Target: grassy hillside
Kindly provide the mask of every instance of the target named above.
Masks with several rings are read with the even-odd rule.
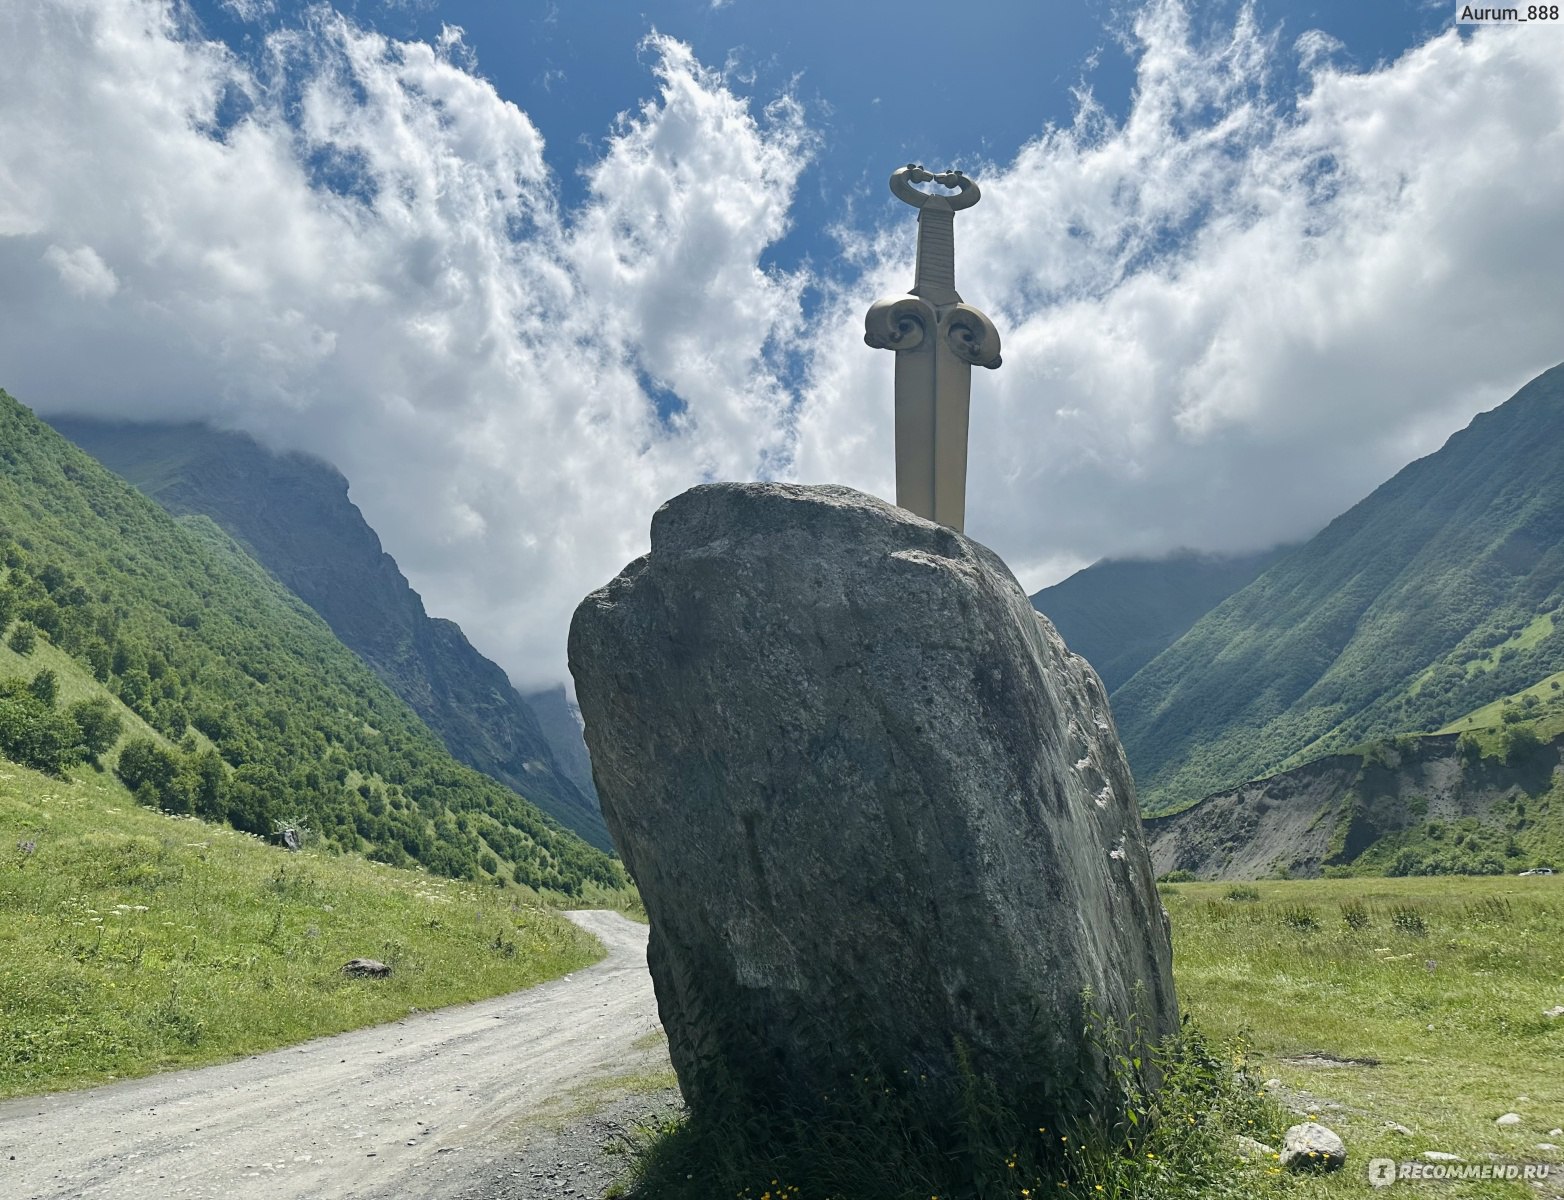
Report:
[[[1243,587],[1294,547],[1281,546],[1250,554],[1227,556],[1183,551],[1158,559],[1105,559],[1030,597],[1035,608],[1048,616],[1073,651],[1086,657],[1112,692],[1187,631],[1201,617]]]
[[[499,994],[568,972],[601,956],[591,937],[513,888],[495,889],[319,852],[290,853],[228,828],[146,810],[112,774],[80,766],[58,778],[0,763],[0,1096],[96,1083],[177,1065],[197,1065],[401,1016],[409,1012]],[[394,967],[388,980],[351,979],[339,967],[353,957],[375,957]]]
[[[502,670],[472,647],[456,623],[432,618],[348,495],[348,482],[329,464],[301,455],[272,453],[247,436],[191,424],[137,424],[58,416],[49,424],[176,516],[203,515],[211,518],[326,623],[440,738],[453,756],[527,797],[551,816],[603,850],[612,846],[593,795],[582,791],[573,778],[579,764],[558,762],[536,708],[517,693]],[[571,752],[586,756],[579,729],[572,723],[559,731]],[[561,694],[556,711],[565,716]]]
[[[1477,418],[1438,452],[1414,463],[1207,615],[1112,695],[1114,712],[1148,811],[1165,811],[1306,759],[1403,731],[1430,731],[1564,667],[1564,621],[1553,617],[1564,596],[1564,366],[1533,380],[1506,404]]]
[[[175,520],[0,392],[0,624],[7,645],[26,656],[49,644],[115,695],[164,739],[121,747],[116,766],[144,804],[220,820],[265,836],[282,824],[309,830],[319,848],[363,852],[393,865],[416,861],[448,877],[519,883],[570,895],[625,883],[619,864],[566,831],[515,793],[452,759],[432,733],[307,609],[206,518]],[[0,707],[23,741],[53,728],[21,698]]]

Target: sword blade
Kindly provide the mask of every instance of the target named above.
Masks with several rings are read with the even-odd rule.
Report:
[[[966,468],[970,402],[970,366],[951,353],[942,335],[926,337],[917,348],[897,353],[895,372],[895,442],[897,505],[961,532],[964,527]]]

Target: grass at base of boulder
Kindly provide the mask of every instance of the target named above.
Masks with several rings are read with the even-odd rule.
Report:
[[[860,1077],[848,1094],[806,1118],[724,1115],[709,1121],[680,1115],[643,1131],[625,1183],[611,1194],[634,1200],[830,1200],[922,1200],[927,1197],[967,1200],[1128,1197],[1182,1199],[1282,1195],[1281,1170],[1274,1159],[1245,1159],[1237,1150],[1239,1134],[1262,1140],[1279,1138],[1287,1119],[1247,1071],[1241,1041],[1213,1048],[1188,1024],[1181,1036],[1165,1043],[1159,1054],[1165,1083],[1154,1098],[1142,1092],[1128,1063],[1116,1081],[1133,1098],[1111,1127],[1047,1128],[1009,1109],[1001,1097],[970,1078],[960,1081],[947,1107],[931,1106],[918,1093],[918,1085],[893,1086],[883,1079]]]
[[[1092,1139],[1067,1162],[1062,1180],[1043,1170],[1024,1178],[1032,1148],[994,1134],[1004,1122],[989,1122],[974,1158],[909,1167],[905,1138],[885,1133],[906,1125],[870,1102],[844,1114],[831,1140],[788,1139],[783,1132],[671,1120],[645,1132],[624,1188],[633,1200],[762,1199],[842,1200],[968,1200],[972,1197],[1180,1200],[1238,1194],[1319,1200],[1366,1196],[1368,1160],[1421,1161],[1425,1150],[1460,1155],[1466,1164],[1545,1163],[1553,1173],[1538,1189],[1522,1182],[1463,1180],[1397,1184],[1395,1192],[1457,1200],[1564,1196],[1564,1152],[1538,1148],[1564,1143],[1552,1130],[1564,1127],[1564,1018],[1543,1015],[1564,1002],[1564,876],[1304,880],[1160,886],[1172,922],[1175,972],[1182,1010],[1222,1052],[1184,1056],[1144,1145]],[[1276,1147],[1283,1129],[1312,1115],[1345,1138],[1346,1169],[1327,1175],[1281,1175],[1273,1162],[1238,1163],[1232,1147],[1239,1132]],[[1242,1041],[1247,1058],[1234,1065],[1231,1047]],[[1498,1126],[1495,1118],[1514,1111],[1518,1125]]]
[[[0,762],[0,1097],[87,1085],[168,1068],[210,1063],[455,1003],[501,994],[567,973],[602,957],[599,943],[523,889],[457,882],[347,856],[285,851],[230,829],[143,809],[112,776],[81,768],[59,780]],[[348,978],[339,969],[354,956],[380,959],[393,968],[387,979]]]

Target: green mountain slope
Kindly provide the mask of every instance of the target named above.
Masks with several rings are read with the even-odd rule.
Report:
[[[1462,714],[1564,667],[1564,618],[1555,626],[1554,613],[1564,596],[1564,367],[1555,367],[1451,438],[1439,452],[1417,461],[1211,612],[1113,694],[1115,715],[1148,811],[1165,811],[1281,768],[1384,735],[1437,729]]]
[[[1111,693],[1188,630],[1198,619],[1247,584],[1294,547],[1287,545],[1248,554],[1228,556],[1181,551],[1160,559],[1104,559],[1031,596],[1033,606],[1048,616],[1068,645],[1092,664]]]
[[[457,624],[428,616],[420,599],[348,496],[348,482],[329,464],[299,454],[272,454],[247,436],[190,424],[137,424],[58,416],[50,425],[176,515],[205,514],[225,530],[284,585],[318,613],[337,636],[437,733],[453,756],[515,790],[598,847],[608,850],[610,842],[593,794],[584,793],[573,777],[579,764],[560,764],[535,710],[515,690],[501,669],[473,648]],[[562,695],[545,709],[559,736],[580,733],[558,722],[565,714]]]
[[[306,823],[322,844],[399,864],[414,860],[451,877],[499,878],[578,895],[590,883],[617,887],[624,879],[617,863],[566,831],[517,794],[454,760],[416,716],[334,637],[324,623],[204,516],[175,520],[0,391],[0,552],[6,567],[0,603],[12,646],[36,632],[84,666],[177,749],[147,741],[130,770],[122,748],[117,769],[142,800],[176,812],[192,812],[265,835],[281,820]]]

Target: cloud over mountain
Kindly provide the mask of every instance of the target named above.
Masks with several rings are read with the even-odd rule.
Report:
[[[646,40],[647,99],[607,133],[580,204],[564,210],[539,129],[483,77],[458,29],[429,44],[393,41],[320,7],[300,27],[270,32],[255,63],[240,59],[160,0],[17,0],[0,15],[0,383],[40,411],[207,419],[326,456],[352,480],[354,497],[434,612],[454,618],[525,687],[561,679],[565,622],[578,599],[643,549],[651,510],[701,479],[774,476],[846,482],[890,495],[890,356],[861,345],[867,302],[911,283],[911,211],[882,208],[884,228],[843,228],[839,261],[782,271],[768,255],[787,231],[796,178],[819,136],[790,97],[757,98],[666,36]],[[976,379],[969,530],[1004,553],[1031,587],[1100,554],[1172,547],[1243,548],[1310,530],[1564,352],[1564,71],[1552,31],[1502,27],[1442,36],[1369,73],[1335,68],[1320,36],[1285,45],[1247,16],[1215,44],[1194,35],[1180,6],[1155,0],[1136,22],[1140,83],[1129,115],[1117,124],[1084,96],[1078,118],[983,171],[984,203],[958,220],[958,284],[1001,325],[1006,366]],[[1279,87],[1278,62],[1302,62],[1303,94]],[[827,298],[807,319],[798,298],[809,283]]]

